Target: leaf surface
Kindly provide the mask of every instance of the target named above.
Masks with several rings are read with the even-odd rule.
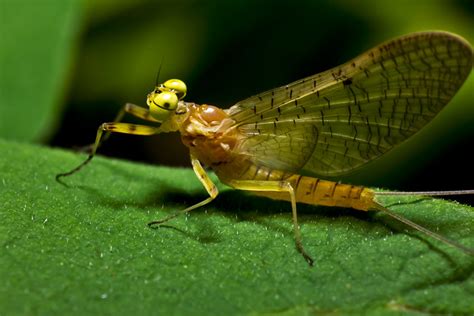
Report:
[[[220,186],[221,194],[208,206],[169,222],[164,228],[150,229],[145,224],[204,199],[206,195],[191,170],[149,166],[97,157],[79,173],[64,179],[68,188],[56,182],[54,176],[77,165],[86,155],[0,140],[0,238],[2,249],[0,253],[0,314],[179,314],[272,314],[276,315],[335,314],[395,315],[400,314],[469,314],[474,312],[473,258],[430,239],[381,214],[363,213],[345,209],[298,206],[304,246],[315,258],[315,267],[309,268],[294,246],[290,207],[287,203],[256,197]],[[474,217],[473,208],[444,200],[395,197],[382,200],[390,208],[431,229],[472,247]]]

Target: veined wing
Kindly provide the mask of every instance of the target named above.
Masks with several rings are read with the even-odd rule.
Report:
[[[293,172],[303,171],[324,176],[335,176],[346,173],[382,155],[418,131],[435,117],[459,89],[471,71],[473,60],[473,52],[469,43],[457,35],[444,32],[422,32],[401,37],[384,43],[340,66],[324,72],[249,98],[231,107],[228,112],[236,122],[236,126],[245,137],[239,150],[250,156],[256,164]]]

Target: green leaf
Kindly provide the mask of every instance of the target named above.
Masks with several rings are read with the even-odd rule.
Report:
[[[0,252],[0,314],[112,314],[117,315],[140,314],[278,314],[285,315],[354,313],[367,315],[428,314],[472,314],[474,310],[473,258],[408,228],[381,214],[360,212],[344,209],[298,206],[304,245],[317,261],[312,269],[295,250],[289,203],[268,200],[222,187],[219,197],[208,206],[169,222],[166,227],[151,229],[146,226],[147,221],[160,218],[206,198],[205,192],[190,170],[148,166],[97,157],[79,173],[64,179],[68,188],[55,181],[55,174],[69,170],[84,159],[85,155],[0,140],[0,239],[2,248]],[[382,200],[393,210],[429,228],[469,246],[474,245],[473,226],[473,208],[444,200],[395,197]]]
[[[25,1],[3,0],[0,4],[0,29],[2,33],[0,44],[0,137],[18,140],[36,141],[45,139],[53,131],[60,113],[59,106],[64,95],[71,60],[73,44],[79,30],[80,6],[80,0],[57,0]]]

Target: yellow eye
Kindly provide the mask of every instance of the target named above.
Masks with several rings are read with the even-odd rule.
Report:
[[[163,85],[167,90],[174,91],[179,99],[180,100],[182,100],[185,96],[187,92],[187,88],[185,83],[182,81],[178,79],[171,79],[166,81]]]
[[[165,110],[172,111],[176,109],[178,102],[179,101],[177,95],[173,92],[163,91],[163,92],[155,94],[153,98],[153,103],[157,106]]]
[[[161,122],[167,120],[171,113],[174,112],[177,107],[179,101],[177,96],[175,92],[167,91],[154,91],[148,95],[147,99],[147,103],[149,107],[151,115],[156,119]]]

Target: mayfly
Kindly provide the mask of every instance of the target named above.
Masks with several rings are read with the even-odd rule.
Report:
[[[183,102],[188,88],[182,80],[172,79],[156,86],[146,99],[148,109],[127,102],[113,122],[100,125],[90,154],[86,160],[71,171],[57,175],[56,179],[76,173],[93,158],[99,146],[112,132],[139,135],[152,135],[176,131],[180,133],[183,143],[189,148],[192,167],[197,177],[209,194],[208,198],[179,212],[148,225],[159,225],[179,215],[207,204],[218,196],[218,190],[207,174],[204,166],[211,168],[223,183],[233,188],[252,192],[258,195],[291,202],[296,248],[311,266],[314,262],[304,249],[297,220],[297,203],[343,207],[366,211],[380,211],[432,237],[472,255],[474,250],[431,231],[391,211],[376,201],[376,196],[383,193],[363,187],[323,180],[319,177],[333,177],[348,173],[381,156],[420,130],[436,116],[457,92],[470,73],[473,62],[473,51],[469,43],[459,36],[445,32],[420,32],[390,40],[337,67],[246,99],[225,110],[212,105]],[[126,112],[156,125],[155,126],[120,123]],[[424,195],[473,194],[474,190],[451,192],[417,192]],[[310,174],[318,177],[305,176],[299,174]]]

